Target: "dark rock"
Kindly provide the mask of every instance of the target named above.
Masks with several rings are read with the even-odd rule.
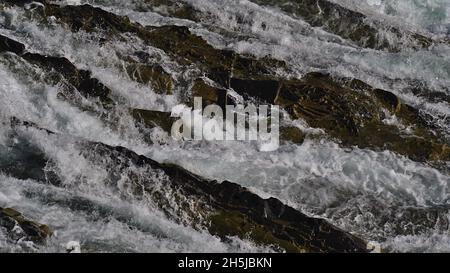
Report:
[[[25,46],[18,42],[0,35],[0,51],[7,51],[15,53],[21,56],[25,60],[30,63],[36,65],[45,70],[49,73],[47,78],[55,84],[57,84],[63,79],[64,79],[83,96],[88,98],[89,97],[98,98],[106,105],[112,105],[111,99],[109,98],[111,91],[97,79],[91,77],[91,73],[88,71],[79,69],[67,59],[63,57],[55,57],[42,55],[34,53],[25,52]],[[155,74],[154,79],[161,79],[165,76]]]
[[[139,109],[130,109],[131,114],[136,121],[142,123],[148,128],[159,127],[165,131],[171,133],[172,124],[178,119],[171,117],[171,113],[164,112],[154,111]]]
[[[384,90],[376,89],[373,91],[375,95],[379,100],[379,101],[383,103],[386,108],[390,110],[390,112],[394,113],[399,111],[401,104],[400,99],[392,93]]]
[[[40,224],[36,222],[31,221],[25,218],[22,214],[15,210],[11,208],[0,208],[0,227],[5,228],[7,232],[12,233],[14,228],[17,226],[19,226],[23,232],[23,234],[18,234],[20,236],[24,236],[22,238],[33,241],[37,243],[43,243],[45,240],[53,235],[52,229],[46,225]],[[13,236],[18,236],[16,234]]]
[[[341,141],[343,145],[357,146],[361,148],[387,149],[409,157],[414,160],[420,161],[435,160],[449,160],[448,145],[427,128],[426,122],[414,108],[401,102],[399,98],[390,92],[382,90],[375,90],[358,81],[348,82],[344,84],[340,84],[326,74],[312,73],[307,75],[301,80],[284,81],[274,102],[285,108],[293,117],[305,119],[310,126],[324,129],[328,134]],[[383,122],[385,116],[383,109],[387,110],[398,117],[403,122],[416,128],[412,134],[407,135],[394,125],[388,125]],[[349,86],[357,87],[365,92],[354,90]]]
[[[279,81],[273,80],[247,80],[232,78],[230,82],[231,87],[238,93],[245,96],[247,99],[252,98],[257,98],[261,100],[261,102],[268,103],[274,103],[280,87],[281,85]]]
[[[136,26],[126,17],[118,16],[99,8],[88,5],[82,5],[72,6],[68,5],[62,6],[55,4],[45,4],[45,14],[47,17],[54,16],[67,24],[70,29],[75,32],[82,30],[90,33],[96,29],[107,29],[113,34],[132,32],[136,30]]]
[[[88,98],[91,97],[100,99],[105,105],[113,103],[109,97],[111,92],[111,91],[98,80],[91,77],[91,72],[84,70],[80,70],[67,59],[63,57],[54,57],[31,53],[26,53],[22,55],[25,60],[40,67],[50,73],[51,79],[54,83],[59,83],[61,80],[60,76],[64,79],[84,96]]]
[[[0,52],[6,52],[4,51],[11,52],[12,52],[19,55],[23,53],[25,50],[25,46],[22,44],[7,37],[0,35]]]
[[[172,208],[166,203],[168,195],[177,200],[178,208],[182,210],[181,216],[191,215],[190,223],[200,223],[207,226],[210,232],[224,239],[228,236],[237,236],[244,239],[249,239],[259,244],[266,245],[273,245],[290,252],[367,252],[366,242],[350,234],[340,230],[321,219],[309,217],[283,204],[275,198],[263,199],[244,188],[236,184],[228,182],[219,183],[203,179],[177,166],[159,163],[121,147],[112,147],[98,143],[87,143],[85,155],[94,160],[101,159],[111,161],[111,167],[120,172],[131,164],[138,167],[151,167],[154,173],[164,173],[157,176],[162,177],[167,176],[164,189],[157,188],[166,192],[157,192],[149,186],[153,184],[150,177],[148,181],[141,181],[134,186],[129,185],[131,191],[138,195],[153,196],[153,200],[160,205],[162,210],[173,216],[170,212]]]
[[[186,65],[195,64],[204,70],[206,76],[225,88],[229,87],[229,80],[232,73],[239,77],[244,76],[247,78],[259,78],[264,74],[271,74],[275,68],[284,68],[286,64],[284,62],[268,58],[264,58],[260,60],[250,57],[240,56],[229,50],[217,50],[200,37],[191,33],[187,27],[181,26],[168,26],[154,27],[150,26],[144,27],[137,23],[130,22],[128,18],[123,16],[119,16],[88,5],[74,6],[62,6],[46,4],[46,16],[54,16],[64,23],[73,31],[83,30],[88,32],[97,31],[107,32],[109,36],[113,37],[116,33],[133,33],[150,45],[161,49],[173,57],[178,63]]]
[[[290,126],[285,126],[280,128],[280,139],[282,140],[291,142],[297,144],[302,144],[304,141],[306,136],[299,128]]]
[[[173,91],[174,83],[172,78],[170,74],[165,71],[160,65],[131,64],[127,66],[127,74],[134,80],[140,83],[147,84],[151,85],[154,89],[156,93],[162,94],[166,94],[170,95]]]
[[[253,2],[264,5],[273,5],[292,15],[300,17],[314,27],[321,27],[328,31],[355,42],[360,46],[375,49],[394,51],[398,51],[405,46],[410,46],[417,49],[424,48],[428,48],[433,42],[430,38],[414,33],[404,32],[392,26],[383,26],[378,22],[371,24],[367,22],[367,17],[361,13],[347,9],[335,3],[325,0],[300,0],[296,1],[280,0],[252,0]],[[383,38],[382,31],[386,31],[398,39],[392,43],[388,38]],[[411,44],[402,41],[410,40]]]
[[[48,134],[53,134],[50,130],[41,129],[38,125],[26,121],[22,121],[16,118],[11,118],[11,137],[14,137],[16,141],[7,142],[4,146],[0,144],[0,172],[22,180],[30,179],[56,185],[60,185],[60,180],[48,167],[51,163],[51,162],[42,151],[30,143],[27,139],[22,137],[16,131],[21,128],[33,128],[44,131]]]
[[[227,90],[222,88],[212,86],[212,85],[207,83],[204,79],[197,79],[194,84],[191,90],[192,92],[192,97],[202,97],[203,106],[205,107],[212,104],[215,104],[219,106],[223,109],[225,109],[227,102]]]

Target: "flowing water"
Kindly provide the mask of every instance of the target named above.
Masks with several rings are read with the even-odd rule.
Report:
[[[393,251],[450,251],[450,233],[449,226],[429,219],[435,217],[446,219],[450,216],[450,174],[448,165],[438,168],[425,163],[418,163],[388,151],[380,152],[356,148],[346,149],[331,141],[309,139],[302,145],[285,144],[275,152],[261,152],[256,145],[240,142],[175,142],[164,132],[155,128],[143,136],[125,110],[129,107],[168,112],[179,103],[188,86],[181,84],[197,72],[195,67],[184,68],[173,62],[162,50],[150,47],[131,34],[99,45],[101,34],[69,31],[57,23],[43,24],[36,20],[25,17],[23,7],[0,9],[0,33],[25,44],[28,51],[67,58],[79,68],[88,70],[113,91],[113,97],[122,104],[107,119],[58,99],[55,85],[40,80],[44,72],[28,64],[13,54],[0,54],[0,165],[30,160],[29,149],[37,148],[54,163],[44,168],[56,172],[63,186],[48,185],[36,179],[24,179],[18,174],[0,174],[0,207],[14,207],[32,219],[52,226],[57,234],[44,246],[36,246],[27,242],[11,243],[0,230],[0,251],[64,251],[64,244],[70,241],[80,241],[84,251],[107,252],[255,252],[272,250],[235,238],[224,242],[204,231],[173,222],[146,201],[123,197],[127,189],[112,190],[106,181],[109,168],[107,164],[93,164],[80,151],[77,140],[81,139],[125,147],[160,162],[175,163],[205,178],[237,182],[264,197],[272,196],[308,214],[325,218],[345,230],[378,242],[386,249]],[[144,0],[67,0],[54,3],[77,5],[87,3],[117,14],[124,15],[143,25],[185,25],[216,48],[227,49],[260,57],[269,56],[288,62],[291,73],[285,77],[299,77],[311,71],[326,71],[334,75],[360,79],[375,87],[389,90],[430,116],[442,133],[450,137],[450,106],[448,100],[434,100],[426,94],[419,95],[410,91],[411,84],[419,82],[429,92],[439,91],[450,97],[450,45],[440,44],[424,50],[405,49],[397,53],[363,48],[319,27],[313,27],[294,14],[282,9],[274,1],[220,0],[183,0],[201,12],[198,21],[169,17],[163,7],[153,8]],[[395,1],[373,0],[332,0],[334,2],[367,15],[367,20],[380,20],[384,23],[439,39],[450,39],[450,0],[409,0]],[[121,68],[120,55],[132,51],[144,51],[173,75],[177,83],[174,95],[160,95],[128,78]],[[39,130],[25,129],[13,133],[7,121],[12,116],[35,123],[59,134],[51,137]],[[410,211],[424,213],[423,218],[412,217]],[[308,126],[299,121],[293,121],[299,126]],[[91,102],[84,100],[83,105],[88,106]],[[154,143],[148,145],[148,135]],[[130,179],[124,174],[123,183]]]

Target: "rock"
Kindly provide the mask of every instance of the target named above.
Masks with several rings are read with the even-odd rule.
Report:
[[[79,69],[67,59],[63,57],[55,57],[42,55],[34,53],[25,52],[25,46],[18,42],[4,36],[0,36],[0,51],[7,51],[15,53],[21,56],[25,60],[30,63],[38,66],[47,72],[46,79],[50,81],[54,84],[58,84],[64,79],[67,83],[66,88],[68,92],[73,94],[74,89],[87,98],[91,97],[100,99],[101,102],[106,106],[110,107],[113,103],[109,97],[111,92],[109,88],[102,84],[99,80],[92,77],[90,71]]]
[[[280,139],[286,141],[291,142],[297,144],[302,144],[304,141],[306,136],[299,128],[291,126],[284,126],[280,128]]]
[[[414,160],[419,161],[448,160],[447,144],[427,128],[427,124],[416,109],[401,102],[399,98],[390,92],[377,89],[373,90],[363,83],[356,81],[341,84],[325,74],[315,73],[310,73],[300,80],[283,81],[274,102],[283,107],[295,118],[304,119],[310,126],[323,129],[334,138],[339,139],[343,145],[348,146],[356,145],[361,148],[369,148],[382,150],[387,149],[409,157]],[[407,135],[396,126],[383,123],[385,116],[383,110],[387,110],[398,117],[406,125],[415,128],[414,133]],[[357,87],[366,92],[351,89],[350,86]]]
[[[171,117],[171,113],[164,112],[154,111],[139,109],[131,109],[130,112],[133,118],[138,122],[144,124],[148,128],[160,127],[160,128],[169,133],[171,132],[172,124],[178,119]]]
[[[66,251],[67,253],[76,254],[80,254],[81,252],[81,246],[79,242],[75,241],[71,241],[66,244]]]
[[[25,50],[25,46],[22,44],[7,37],[0,35],[0,52],[6,52],[4,51],[12,52],[18,55],[21,55]]]
[[[25,60],[40,67],[53,75],[51,79],[55,84],[61,81],[61,76],[85,97],[91,97],[100,99],[105,105],[112,104],[111,98],[109,98],[111,91],[98,80],[91,77],[91,72],[84,70],[80,70],[67,59],[63,57],[55,57],[47,56],[31,53],[26,53],[22,55]]]
[[[133,200],[140,200],[145,198],[164,212],[171,220],[200,229],[205,229],[225,240],[230,236],[235,236],[253,241],[259,245],[276,247],[279,251],[300,252],[367,252],[365,241],[355,236],[341,230],[321,219],[309,217],[283,204],[275,198],[264,199],[236,184],[228,182],[219,183],[201,178],[175,165],[159,163],[122,147],[113,147],[100,143],[95,143],[82,140],[78,140],[74,145],[80,145],[81,156],[95,166],[100,161],[103,168],[107,171],[109,177],[104,183],[111,187],[118,187],[128,193],[123,198],[132,196]],[[37,239],[48,238],[51,234],[51,228],[32,222],[23,222],[18,213],[10,210],[5,217],[0,218],[15,221],[8,221],[10,227],[17,221],[30,236]],[[73,208],[92,210],[90,204],[82,205],[78,200],[67,205]],[[121,176],[126,170],[128,179],[122,181]]]
[[[5,228],[7,232],[11,233],[15,232],[17,237],[17,231],[13,231],[17,226],[20,227],[24,237],[22,238],[38,243],[43,243],[45,240],[53,235],[52,229],[46,225],[41,224],[31,221],[27,219],[19,212],[11,208],[0,208],[0,227]]]
[[[59,178],[49,167],[52,163],[41,150],[33,145],[27,140],[19,135],[17,132],[20,128],[33,128],[44,131],[48,134],[53,134],[53,132],[41,128],[36,124],[26,121],[22,121],[14,117],[11,117],[10,124],[12,131],[7,133],[17,141],[8,142],[3,145],[0,145],[0,172],[22,180],[30,179],[53,185],[61,185],[61,182]]]
[[[209,83],[208,83],[203,79],[196,79],[191,90],[192,94],[192,97],[202,97],[202,102],[204,107],[213,104],[219,105],[222,109],[225,109],[227,102],[227,90],[225,89],[213,86]]]
[[[89,32],[98,31],[102,31],[108,33],[107,37],[114,37],[115,34],[128,32],[134,34],[150,45],[162,49],[171,56],[179,63],[185,65],[195,64],[204,70],[206,76],[225,88],[229,87],[229,81],[232,73],[238,76],[244,75],[248,78],[257,78],[264,74],[270,73],[276,68],[284,68],[285,64],[284,62],[268,58],[258,59],[244,56],[240,56],[229,50],[220,50],[216,49],[209,44],[202,38],[196,35],[192,34],[188,28],[183,26],[166,26],[156,27],[150,26],[144,27],[137,23],[131,22],[126,16],[119,16],[89,5],[69,6],[62,6],[46,4],[46,17],[53,16],[66,24],[68,28],[75,32],[82,30]]]
[[[161,94],[165,94],[169,95],[173,93],[174,84],[173,80],[170,74],[165,71],[160,65],[131,64],[127,66],[127,74],[134,80],[138,82],[143,84],[147,84],[151,85],[154,89],[156,93]]]
[[[86,5],[78,5],[74,6],[68,5],[61,6],[56,4],[47,4],[45,6],[45,16],[49,17],[53,16],[64,22],[73,32],[77,32],[83,30],[87,32],[91,32],[96,29],[107,29],[112,34],[117,34],[121,33],[132,32],[136,30],[136,25],[131,22],[128,17],[115,15],[102,9],[85,4]]]
[[[263,103],[273,103],[279,91],[280,86],[280,82],[276,80],[252,80],[232,78],[230,82],[231,88],[248,99],[253,98],[257,98]]]
[[[398,51],[404,47],[411,47],[416,49],[427,48],[434,42],[429,38],[415,33],[401,31],[393,26],[384,27],[378,22],[370,23],[365,15],[361,13],[347,9],[337,4],[327,0],[301,0],[297,1],[279,0],[253,0],[251,1],[263,5],[273,5],[288,13],[301,18],[310,24],[314,27],[320,27],[345,39],[348,39],[356,43],[360,46],[379,50]],[[390,37],[386,37],[381,33],[388,32]],[[396,41],[391,41],[393,37]]]
[[[249,56],[245,56],[236,54],[232,66],[232,77],[238,79],[264,80],[268,78],[274,77],[275,70],[283,70],[287,69],[287,64],[283,61],[278,60],[267,57],[257,58]]]
[[[229,236],[237,236],[243,239],[249,239],[260,245],[275,245],[281,250],[292,252],[367,252],[366,242],[329,224],[324,220],[307,216],[273,198],[263,199],[237,184],[226,182],[219,183],[206,180],[174,165],[159,163],[121,147],[112,147],[99,143],[84,143],[85,157],[94,162],[99,158],[113,170],[112,177],[126,169],[131,170],[135,168],[151,168],[152,175],[135,182],[129,181],[128,192],[134,192],[136,199],[145,196],[151,196],[153,201],[171,218],[190,217],[185,223],[196,226],[206,226],[211,233],[225,239]],[[156,182],[152,180],[153,174],[164,180],[164,187],[159,187]],[[167,198],[173,198],[178,204],[177,210],[174,211]]]
[[[373,92],[378,100],[392,113],[396,113],[400,111],[401,106],[401,102],[399,98],[392,93],[384,90],[376,89]]]

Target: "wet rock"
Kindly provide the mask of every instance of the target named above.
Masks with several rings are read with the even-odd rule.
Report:
[[[25,47],[24,45],[5,36],[0,35],[0,52],[5,52],[3,51],[12,52],[19,55],[23,53],[25,51]]]
[[[369,196],[361,196],[348,201],[347,206],[339,206],[336,208],[329,208],[326,213],[327,217],[339,223],[344,219],[348,221],[355,221],[356,225],[353,227],[362,232],[369,229],[373,240],[383,241],[386,237],[409,236],[427,236],[438,233],[446,233],[450,227],[450,223],[448,218],[449,206],[418,206],[413,204],[406,206],[393,201],[388,203],[384,200]]]
[[[97,98],[106,104],[110,104],[112,103],[109,97],[111,91],[98,80],[91,77],[91,73],[89,71],[77,69],[69,60],[63,57],[54,57],[31,53],[26,53],[22,55],[25,60],[40,67],[50,73],[52,73],[52,79],[56,84],[62,79],[58,76],[62,76],[64,79],[84,96],[89,97]]]
[[[284,126],[280,128],[280,139],[286,141],[291,142],[297,144],[301,144],[305,141],[306,134],[302,132],[299,128],[291,126]]]
[[[100,99],[101,102],[106,106],[111,106],[113,103],[110,97],[111,90],[104,85],[97,79],[92,77],[90,71],[79,69],[67,59],[63,57],[57,57],[49,56],[33,53],[25,52],[25,47],[24,45],[5,36],[0,36],[0,51],[6,51],[13,52],[19,55],[28,62],[39,67],[47,72],[46,79],[50,81],[54,84],[58,84],[64,80],[68,83],[64,91],[68,91],[69,95],[73,95],[76,90],[78,92],[83,96],[87,98],[91,97]]]
[[[254,98],[258,98],[263,103],[273,103],[279,91],[280,86],[280,82],[276,80],[253,80],[232,78],[230,82],[230,86],[238,93],[245,96],[247,99]]]
[[[45,131],[48,134],[53,134],[51,131],[39,128],[39,126],[31,122],[23,121],[13,117],[10,122],[11,129],[10,136],[15,141],[6,142],[4,145],[0,145],[0,172],[4,173],[16,178],[25,180],[30,179],[56,185],[60,184],[60,180],[54,172],[47,167],[50,166],[51,162],[42,151],[33,145],[25,138],[20,135],[17,131],[23,129],[32,128]]]
[[[225,88],[229,87],[229,81],[232,74],[240,77],[244,76],[248,78],[259,78],[265,74],[272,74],[275,69],[284,68],[286,63],[268,58],[259,59],[238,55],[231,51],[215,49],[202,38],[191,33],[187,27],[173,25],[157,27],[150,26],[144,27],[137,23],[131,22],[126,16],[119,16],[89,5],[73,6],[62,6],[46,4],[46,16],[54,16],[74,32],[82,30],[89,32],[98,31],[106,32],[108,37],[112,37],[120,33],[132,33],[134,34],[150,45],[161,49],[170,55],[179,63],[183,65],[187,65],[196,64],[205,72],[206,76]]]
[[[418,49],[423,48],[427,48],[434,42],[429,38],[416,33],[405,33],[392,26],[384,26],[378,22],[370,23],[365,15],[358,12],[347,9],[339,5],[326,0],[301,0],[297,1],[277,0],[251,0],[254,2],[263,5],[273,5],[278,7],[288,13],[301,18],[310,24],[315,27],[321,27],[328,31],[355,42],[360,46],[375,49],[394,51],[398,51],[405,46],[409,46]],[[385,37],[382,32],[387,32],[390,37]]]
[[[164,164],[159,163],[121,147],[112,147],[98,143],[91,143],[86,145],[86,155],[94,160],[102,158],[111,162],[110,166],[119,172],[125,168],[130,171],[129,165],[140,168],[148,166],[163,180],[165,176],[164,188],[157,187],[157,191],[149,186],[154,184],[149,175],[148,180],[140,180],[135,186],[129,185],[130,191],[138,195],[153,196],[153,200],[172,217],[170,203],[165,202],[169,196],[177,200],[178,208],[182,210],[179,215],[189,215],[193,218],[186,223],[200,223],[208,228],[210,232],[226,240],[228,236],[237,236],[243,239],[249,239],[258,244],[276,246],[281,250],[292,252],[367,252],[366,242],[329,224],[324,220],[307,216],[273,198],[263,199],[244,188],[236,184],[228,182],[219,183],[206,180],[174,165]]]
[[[219,105],[223,109],[225,109],[227,102],[227,90],[222,88],[213,86],[212,84],[207,82],[203,79],[197,79],[194,84],[191,90],[192,92],[192,97],[201,97],[204,108],[205,107],[212,104]]]
[[[103,10],[99,8],[88,5],[82,5],[72,6],[68,5],[62,6],[55,4],[45,4],[45,15],[48,17],[53,16],[66,23],[66,24],[72,31],[76,32],[83,30],[87,32],[91,32],[96,29],[107,29],[112,34],[117,34],[136,31],[136,25],[131,22],[128,17],[118,16]]]
[[[220,50],[215,49],[199,36],[192,34],[187,27],[179,26],[163,26],[161,27],[146,27],[145,30],[138,30],[138,36],[153,46],[160,48],[174,57],[180,64],[196,64],[205,71],[206,76],[223,86],[228,86],[229,76],[230,78],[234,57],[234,53],[230,51]]]
[[[390,112],[395,113],[400,111],[401,106],[401,102],[399,98],[392,93],[384,90],[377,89],[373,90],[373,91],[375,95],[378,99]]]
[[[178,119],[171,117],[171,113],[164,112],[154,111],[139,109],[131,109],[130,112],[133,118],[138,122],[144,124],[148,128],[152,128],[159,127],[165,131],[171,133],[172,124]]]
[[[281,86],[274,102],[283,107],[294,117],[304,119],[310,126],[323,129],[333,137],[340,140],[343,145],[355,145],[361,148],[387,149],[409,157],[414,160],[420,161],[435,160],[448,160],[447,145],[426,126],[426,122],[414,108],[401,102],[399,98],[387,91],[368,88],[368,86],[356,81],[346,85],[340,84],[327,75],[318,73],[310,73],[301,80],[284,81]],[[400,118],[405,124],[414,128],[414,132],[410,134],[403,133],[397,126],[384,123],[385,115],[382,110],[386,110]],[[358,86],[368,92],[361,92],[347,87],[352,85]]]
[[[273,59],[268,57],[258,58],[247,56],[240,55],[236,54],[233,62],[232,69],[232,77],[238,79],[264,80],[266,80],[269,78],[273,78],[276,70],[281,70],[286,69],[287,65],[284,61]]]
[[[172,78],[170,74],[165,71],[160,65],[131,64],[127,66],[127,74],[134,80],[140,83],[145,84],[152,86],[156,93],[161,94],[166,94],[170,95],[173,91],[174,83]]]
[[[18,239],[23,239],[32,241],[38,243],[43,243],[45,240],[53,235],[53,230],[46,225],[40,224],[36,222],[27,219],[19,212],[11,208],[0,208],[0,227],[4,227],[9,234],[10,232],[10,236],[19,237]],[[18,226],[21,230],[16,230]]]

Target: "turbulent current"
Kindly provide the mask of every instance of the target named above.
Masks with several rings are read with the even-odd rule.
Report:
[[[111,96],[118,104],[108,111],[98,106],[96,99],[79,96],[75,104],[59,95],[65,84],[47,77],[48,71],[10,52],[0,53],[0,207],[13,207],[30,219],[51,226],[56,233],[41,246],[25,240],[14,242],[0,226],[0,252],[64,252],[67,242],[78,241],[85,252],[269,252],[277,249],[234,236],[225,240],[190,222],[190,218],[183,215],[174,220],[149,198],[137,198],[126,185],[137,176],[155,175],[155,187],[164,187],[164,178],[148,172],[145,168],[126,170],[114,177],[115,185],[111,184],[112,164],[83,149],[83,141],[123,147],[161,163],[175,164],[206,179],[236,182],[264,198],[273,197],[310,216],[323,218],[343,230],[380,244],[387,252],[450,252],[450,161],[433,162],[417,160],[388,149],[373,149],[356,145],[343,146],[336,138],[316,137],[324,132],[299,118],[285,121],[311,135],[301,145],[285,141],[277,151],[263,152],[257,143],[233,141],[174,141],[168,133],[157,127],[143,129],[136,124],[128,109],[141,109],[170,112],[174,106],[185,104],[194,78],[199,75],[199,67],[175,59],[161,47],[148,45],[138,34],[123,32],[107,38],[102,31],[74,31],[53,15],[42,21],[40,14],[41,4],[9,5],[0,0],[0,34],[24,44],[27,52],[67,58],[78,69],[88,71],[112,92]],[[448,145],[450,141],[450,0],[363,0],[330,0],[343,8],[365,16],[361,23],[377,29],[376,37],[386,37],[389,49],[366,46],[343,32],[346,27],[335,27],[336,21],[325,26],[305,16],[295,6],[303,0],[183,0],[174,5],[189,7],[187,15],[175,12],[172,1],[132,0],[68,0],[47,2],[62,6],[87,4],[119,16],[124,16],[144,27],[184,26],[215,48],[257,58],[268,57],[286,62],[287,70],[277,71],[279,78],[298,79],[311,72],[329,73],[333,77],[358,79],[376,88],[388,90],[420,112]],[[132,52],[141,52],[148,62],[159,64],[174,80],[172,93],[165,94],[131,77],[124,66]],[[414,39],[404,33],[415,33],[433,41],[429,47],[416,47]],[[33,126],[14,127],[9,120],[13,117],[56,133],[50,134]],[[393,115],[383,121],[406,131],[410,129]],[[176,198],[167,198],[167,207],[178,207]],[[49,176],[56,176],[59,183],[51,183]]]

